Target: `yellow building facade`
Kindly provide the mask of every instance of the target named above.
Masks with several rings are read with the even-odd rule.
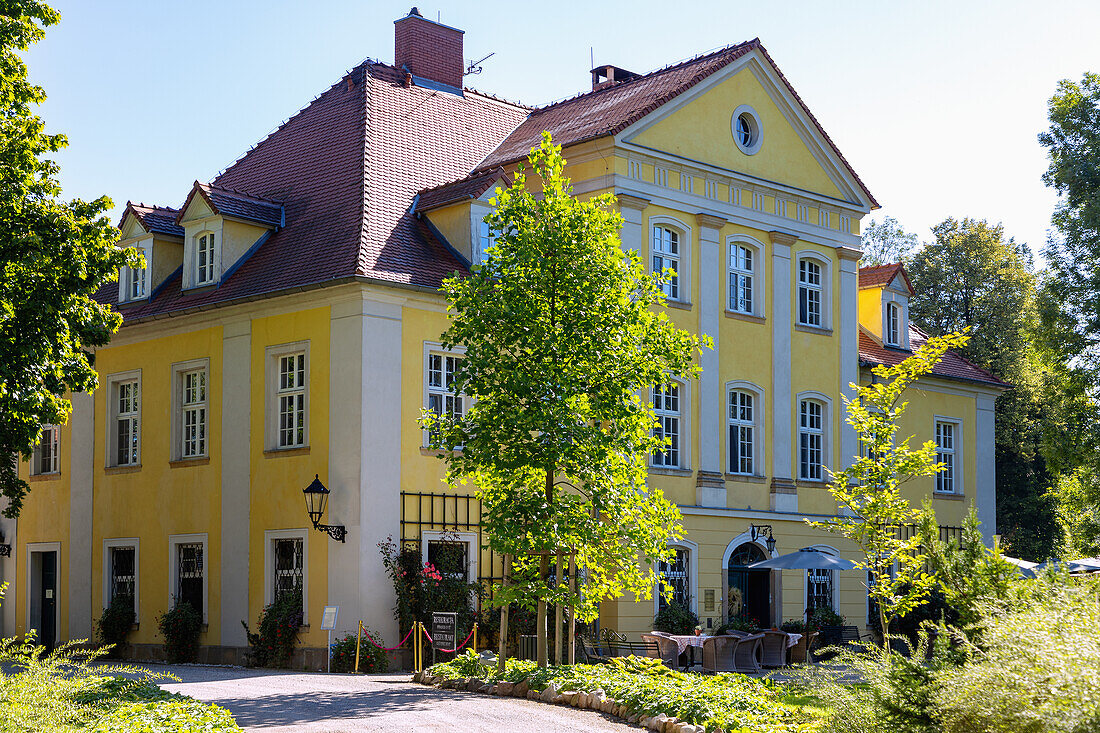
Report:
[[[852,558],[854,549],[804,521],[837,516],[824,482],[859,451],[856,435],[844,421],[843,398],[874,364],[900,362],[925,336],[908,324],[909,283],[899,266],[859,270],[860,220],[877,204],[757,40],[640,76],[611,65],[592,70],[593,90],[549,107],[527,109],[462,87],[462,32],[412,14],[396,22],[395,65],[370,61],[358,66],[209,184],[195,183],[179,209],[129,204],[120,224],[123,245],[141,247],[147,264],[99,296],[117,305],[126,322],[109,346],[95,352],[100,389],[75,397],[71,422],[51,430],[22,471],[33,487],[19,521],[2,520],[13,554],[0,562],[9,590],[2,611],[5,634],[36,630],[48,640],[87,638],[104,606],[120,591],[134,595],[138,622],[130,638],[139,654],[157,654],[156,617],[182,598],[203,609],[202,660],[238,662],[247,643],[241,621],[254,623],[262,607],[288,588],[303,592],[305,664],[320,666],[328,633],[319,628],[322,607],[340,605],[338,633],[363,620],[394,644],[393,592],[377,548],[389,537],[424,554],[445,537],[466,543],[466,576],[491,583],[500,561],[484,548],[473,490],[443,485],[443,467],[416,422],[422,409],[446,409],[465,398],[448,392],[447,373],[461,357],[438,344],[448,320],[439,282],[476,264],[491,238],[481,224],[496,186],[504,185],[544,129],[562,145],[577,196],[614,192],[625,220],[621,242],[655,266],[676,269],[666,307],[679,327],[713,336],[715,347],[701,355],[702,378],[653,395],[660,425],[674,447],[652,458],[650,481],[680,506],[686,531],[675,564],[664,569],[680,600],[712,628],[731,615],[747,615],[766,627],[828,604],[854,625],[866,626],[868,597],[860,575],[748,570],[754,560],[811,546]],[[929,495],[947,532],[974,502],[990,536],[994,528],[993,402],[1005,385],[952,354],[913,391],[902,434],[937,440],[951,475],[911,485],[913,501]],[[650,629],[660,601],[627,597],[601,604],[600,624],[632,635]],[[316,478],[332,491],[322,523],[345,528],[345,542],[312,528],[302,491]]]

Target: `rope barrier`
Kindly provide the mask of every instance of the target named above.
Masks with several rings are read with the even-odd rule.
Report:
[[[456,652],[464,647],[470,640],[473,636],[476,630],[472,628],[470,632],[464,641],[453,649],[442,649],[436,650],[446,653],[451,653]],[[431,641],[431,637],[429,636],[429,641]],[[425,631],[425,635],[427,636],[427,632]]]
[[[409,638],[414,630],[411,627],[409,631],[406,635],[396,647],[388,648],[384,647],[374,641],[372,637],[365,630],[363,633],[364,637],[373,645],[384,651],[394,651],[400,649]]]

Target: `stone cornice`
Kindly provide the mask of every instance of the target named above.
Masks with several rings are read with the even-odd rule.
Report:
[[[620,193],[616,197],[621,208],[633,209],[640,211],[644,210],[649,204],[649,200],[644,198],[638,197],[632,195]]]

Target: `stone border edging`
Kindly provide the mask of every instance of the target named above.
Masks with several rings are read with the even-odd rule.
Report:
[[[446,679],[432,676],[425,671],[413,673],[412,681],[420,684],[459,691],[465,691],[507,697],[525,698],[533,701],[593,710],[619,718],[630,724],[638,725],[658,733],[706,733],[705,726],[692,724],[663,714],[651,717],[637,713],[624,704],[609,698],[603,690],[591,692],[569,690],[561,691],[553,681],[541,692],[530,688],[526,679],[516,683],[504,682],[491,683],[478,677]]]

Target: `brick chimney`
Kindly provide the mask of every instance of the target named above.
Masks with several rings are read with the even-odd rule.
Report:
[[[464,68],[463,43],[464,31],[429,20],[421,16],[417,8],[413,6],[408,15],[395,21],[395,66],[399,69],[405,68],[415,77],[456,89],[461,91]]]

